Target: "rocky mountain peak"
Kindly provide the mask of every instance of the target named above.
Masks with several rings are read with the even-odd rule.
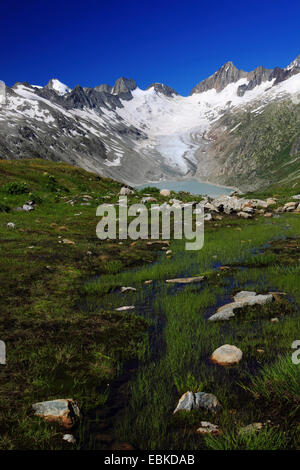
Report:
[[[192,91],[191,94],[204,92],[214,88],[218,92],[222,91],[229,83],[233,83],[247,76],[247,72],[245,72],[236,68],[232,61],[228,61],[216,72],[212,75],[206,79],[195,86]]]
[[[285,70],[291,70],[295,68],[300,68],[300,54],[299,54],[294,61],[293,61],[287,66]]]
[[[124,77],[119,77],[121,78],[117,79],[113,87],[112,92],[114,94],[119,95],[123,93],[127,93],[132,91],[137,88],[137,86],[136,82],[132,79],[128,79]]]
[[[158,93],[164,94],[164,95],[168,97],[172,97],[174,95],[178,95],[178,93],[172,88],[164,84],[158,83],[153,83],[146,89],[154,88],[154,90]]]
[[[113,87],[107,84],[100,84],[102,85],[95,86],[94,89],[95,91],[109,93],[111,94],[112,92]]]
[[[45,87],[47,89],[53,90],[54,91],[59,95],[61,96],[66,94],[67,93],[71,92],[71,88],[59,81],[58,79],[54,78],[52,79],[51,79]]]

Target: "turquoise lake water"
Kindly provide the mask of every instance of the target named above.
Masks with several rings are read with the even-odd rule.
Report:
[[[156,187],[160,189],[167,189],[172,190],[177,192],[184,191],[199,195],[207,195],[211,197],[216,197],[225,194],[229,195],[233,190],[230,188],[222,187],[207,183],[203,183],[196,180],[184,180],[180,181],[167,181],[155,183],[149,183],[137,186],[137,189],[142,189],[146,187]]]

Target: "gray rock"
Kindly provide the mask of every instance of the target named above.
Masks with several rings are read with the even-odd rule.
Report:
[[[234,311],[242,308],[247,306],[260,305],[264,305],[273,301],[274,299],[272,294],[261,295],[263,294],[256,294],[256,292],[246,291],[242,291],[234,296],[234,302],[225,305],[219,308],[216,313],[211,316],[208,320],[211,321],[228,320],[235,316]]]
[[[257,422],[259,423],[252,423],[246,426],[241,428],[239,432],[239,434],[245,435],[252,434],[261,430],[262,430],[263,426],[263,423]]]
[[[226,344],[216,349],[211,356],[211,360],[215,363],[219,364],[220,365],[230,365],[237,364],[241,361],[243,354],[241,350],[235,346]]]
[[[203,392],[197,392],[195,393],[189,391],[182,395],[178,403],[176,408],[173,413],[175,414],[179,411],[190,411],[194,409],[204,408],[205,409],[214,412],[218,411],[221,406],[216,396],[212,394]]]
[[[203,281],[205,277],[203,276],[194,276],[196,277],[180,278],[170,279],[166,280],[166,283],[172,283],[177,284],[175,283],[182,284],[187,284],[199,282]]]
[[[71,434],[66,434],[63,436],[63,440],[67,442],[72,444],[76,444],[76,440],[74,436]]]
[[[237,216],[245,219],[248,219],[252,217],[252,215],[247,212],[241,211],[237,213]]]
[[[130,291],[134,292],[138,289],[131,287],[121,287],[120,292],[122,293]]]
[[[129,188],[125,187],[122,187],[119,194],[122,195],[130,195],[134,193],[134,191]]]
[[[35,403],[32,406],[35,415],[42,417],[48,422],[56,422],[66,428],[70,428],[74,426],[74,425],[80,417],[80,411],[78,406],[76,402],[72,399],[59,399],[48,401]]]
[[[15,229],[16,228],[16,224],[12,222],[8,222],[7,225],[8,229],[9,228]]]
[[[135,309],[135,306],[121,306],[123,307],[119,307],[114,310],[118,311],[127,311]]]
[[[163,196],[167,197],[170,196],[170,190],[166,189],[162,189],[160,192],[160,195]]]
[[[221,433],[218,426],[209,422],[205,421],[201,421],[200,423],[200,427],[195,431],[199,434],[213,434],[217,435]]]
[[[22,208],[24,211],[30,211],[34,210],[34,206],[33,205],[25,204],[24,204]]]

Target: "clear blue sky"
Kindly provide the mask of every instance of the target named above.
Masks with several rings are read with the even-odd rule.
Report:
[[[175,0],[103,0],[69,1],[45,0],[19,1],[1,1],[0,10],[0,78],[10,85],[18,81],[27,81],[33,84],[45,85],[50,78],[57,78],[72,87],[79,83],[83,86],[93,86],[103,83],[113,84],[119,76],[133,77],[141,88],[145,88],[152,82],[164,82],[182,94],[188,94],[194,85],[211,74],[229,59],[239,68],[250,70],[261,64],[266,67],[285,66],[300,53],[300,2],[292,0],[213,1]]]

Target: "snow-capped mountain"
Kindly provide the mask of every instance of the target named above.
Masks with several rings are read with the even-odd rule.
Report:
[[[119,78],[113,86],[104,84],[91,88],[83,88],[78,85],[73,89],[53,78],[43,87],[17,82],[12,88],[6,87],[6,100],[0,106],[0,158],[18,158],[39,157],[68,162],[132,184],[169,179],[185,178],[194,175],[202,180],[239,186],[245,189],[259,186],[278,174],[273,164],[277,157],[277,167],[289,164],[300,152],[300,110],[300,56],[285,69],[277,68],[272,70],[259,67],[251,72],[240,71],[229,61],[214,74],[194,87],[190,96],[182,97],[173,89],[164,84],[154,83],[145,90],[140,90],[133,79]],[[264,137],[259,136],[264,128]]]

